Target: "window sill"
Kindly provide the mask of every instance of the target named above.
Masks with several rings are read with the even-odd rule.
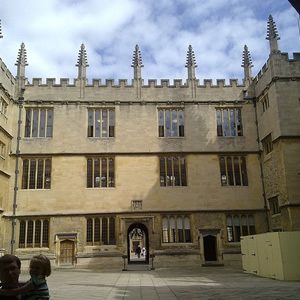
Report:
[[[278,213],[271,215],[271,218],[274,218],[281,217],[281,213]]]
[[[171,243],[163,242],[161,244],[162,247],[166,247],[170,246],[174,247],[178,247],[186,245],[193,245],[193,242],[177,242],[179,243],[173,242]]]
[[[49,191],[52,189],[18,189],[21,191]]]
[[[242,186],[244,185],[221,185],[222,188],[250,188],[250,186],[248,185]]]
[[[170,137],[157,137],[160,139],[183,139],[186,137],[184,136],[174,136]]]

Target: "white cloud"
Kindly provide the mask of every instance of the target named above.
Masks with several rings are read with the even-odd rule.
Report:
[[[144,67],[142,71],[144,79],[186,79],[187,75],[185,65],[188,46],[192,45],[195,52],[198,68],[196,72],[198,78],[226,78],[243,78],[243,70],[241,66],[244,43],[248,45],[254,66],[252,75],[256,75],[269,56],[268,42],[265,38],[267,31],[267,23],[269,14],[273,15],[280,36],[279,47],[283,52],[296,52],[299,48],[299,34],[297,26],[297,14],[288,1],[274,0],[254,0],[245,2],[241,0],[161,0],[156,2],[144,0],[51,0],[43,1],[27,0],[25,5],[23,0],[2,0],[1,14],[3,39],[0,40],[0,56],[15,75],[15,64],[20,43],[25,42],[28,55],[28,66],[25,72],[29,78],[38,77],[75,78],[77,74],[76,62],[81,43],[86,44],[89,66],[87,73],[90,83],[93,78],[133,79],[131,64],[135,44],[139,44],[142,55]]]

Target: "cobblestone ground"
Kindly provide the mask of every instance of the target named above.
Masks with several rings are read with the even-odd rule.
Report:
[[[288,299],[293,300],[300,299],[300,281],[280,281],[242,273],[241,271],[222,267],[183,268],[179,269],[171,268],[159,268],[149,271],[135,271],[107,270],[99,271],[70,269],[68,270],[54,270],[48,280],[49,287],[52,300],[62,300],[117,299],[128,299],[133,300],[137,299],[152,300],[161,299],[163,300],[188,299]],[[29,276],[24,272],[21,276],[21,280],[26,280]]]

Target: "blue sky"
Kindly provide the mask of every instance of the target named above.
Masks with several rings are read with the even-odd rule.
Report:
[[[77,77],[76,63],[81,43],[85,44],[89,66],[87,70],[87,76],[90,82],[94,79],[128,79],[129,83],[133,77],[132,59],[136,43],[140,47],[143,63],[142,76],[146,82],[150,79],[187,79],[187,73],[185,66],[188,46],[192,44],[197,64],[196,75],[198,79],[227,79],[236,78],[241,81],[243,77],[242,58],[243,47],[247,43],[253,62],[253,77],[257,74],[269,56],[269,42],[266,38],[268,17],[272,13],[280,37],[279,48],[282,52],[288,52],[291,58],[293,52],[300,52],[300,40],[298,24],[299,15],[287,0],[225,0],[162,0],[158,1],[146,0],[48,0],[41,1],[30,0],[1,0],[0,16],[2,28],[3,39],[0,39],[0,56],[14,75],[16,74],[15,64],[21,43],[26,43],[28,66],[25,73],[30,82],[32,78],[42,78],[45,83],[45,78],[68,78],[72,80]]]

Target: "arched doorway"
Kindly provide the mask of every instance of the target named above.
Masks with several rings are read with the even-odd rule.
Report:
[[[149,262],[149,243],[148,230],[146,226],[144,224],[140,223],[134,223],[129,226],[127,233],[127,247],[128,263],[130,264],[135,263],[148,264]],[[142,251],[140,256],[136,255],[136,251],[138,246],[140,247]]]
[[[216,237],[211,235],[206,235],[208,236],[203,237],[204,249],[204,253],[205,261],[217,261],[217,248]]]

